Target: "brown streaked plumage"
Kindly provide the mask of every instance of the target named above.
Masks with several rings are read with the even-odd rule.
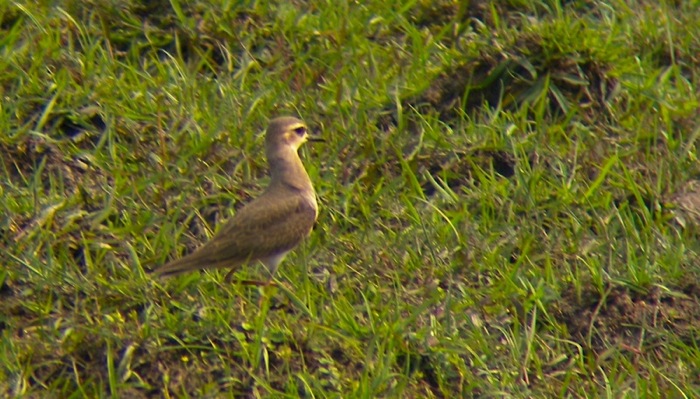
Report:
[[[317,217],[317,205],[315,192],[309,177],[298,155],[298,148],[309,139],[307,126],[299,119],[292,117],[280,117],[272,120],[267,130],[265,141],[267,157],[271,175],[271,182],[263,194],[239,210],[229,222],[209,241],[189,255],[166,264],[157,269],[153,273],[160,276],[170,276],[198,269],[221,268],[231,268],[230,276],[241,264],[258,260],[262,262],[272,275],[285,255],[299,244],[311,231]]]

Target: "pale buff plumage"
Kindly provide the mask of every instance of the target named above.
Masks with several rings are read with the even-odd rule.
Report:
[[[189,255],[166,264],[155,270],[154,274],[161,276],[170,276],[198,269],[231,268],[230,276],[240,265],[258,260],[273,274],[286,254],[298,245],[311,231],[316,220],[318,211],[315,192],[310,179],[298,155],[298,148],[309,139],[307,126],[299,119],[292,117],[279,117],[271,121],[267,130],[265,139],[266,153],[271,175],[271,182],[263,194],[239,210],[229,222],[209,241]]]

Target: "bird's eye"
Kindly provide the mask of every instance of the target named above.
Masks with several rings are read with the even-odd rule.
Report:
[[[293,129],[295,133],[299,136],[304,136],[307,132],[307,128],[303,126],[299,127],[298,127],[294,129]]]

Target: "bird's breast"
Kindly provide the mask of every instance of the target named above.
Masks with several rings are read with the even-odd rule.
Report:
[[[311,191],[303,192],[302,197],[309,207],[313,209],[315,214],[317,215],[318,213],[318,206],[315,193],[312,189]]]

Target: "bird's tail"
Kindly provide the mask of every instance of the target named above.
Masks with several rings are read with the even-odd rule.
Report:
[[[178,275],[183,273],[203,269],[234,268],[245,262],[240,259],[234,259],[213,255],[211,250],[205,245],[192,253],[179,259],[170,262],[150,272],[152,275],[160,277],[169,277]]]
[[[201,260],[191,254],[191,255],[172,261],[150,272],[152,275],[160,277],[169,277],[178,275],[190,271],[196,270],[201,268]]]

